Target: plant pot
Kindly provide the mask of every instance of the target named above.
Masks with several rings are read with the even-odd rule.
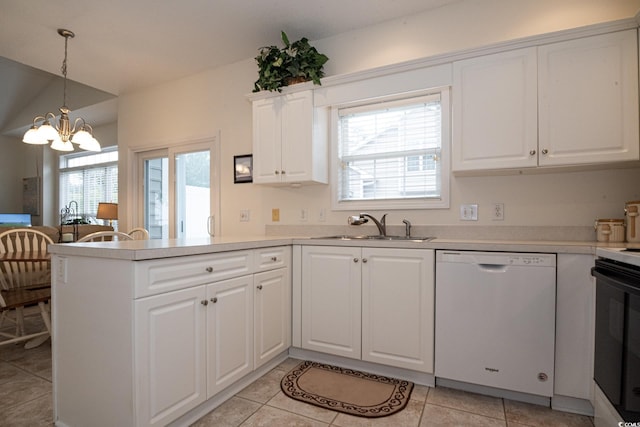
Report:
[[[311,80],[301,76],[297,76],[295,77],[289,77],[285,78],[285,85],[287,86],[299,83],[301,83]]]

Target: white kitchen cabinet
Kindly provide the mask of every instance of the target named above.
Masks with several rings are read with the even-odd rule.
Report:
[[[433,373],[434,343],[434,251],[419,249],[398,249],[362,248],[362,360],[429,373]]]
[[[291,343],[291,277],[289,268],[282,268],[254,274],[254,288],[255,292],[254,305],[254,345],[255,349],[254,368],[256,369],[290,347]]]
[[[206,296],[204,286],[199,286],[145,298],[135,301],[135,335],[137,343],[135,361],[136,383],[136,409],[138,425],[162,426],[183,413],[195,407],[206,399],[207,390],[206,377],[206,305]]]
[[[361,252],[360,248],[346,247],[302,246],[302,348],[358,359],[361,358],[361,272],[360,264]]]
[[[558,254],[557,271],[556,322],[554,393],[552,404],[555,409],[565,409],[564,397],[593,401],[593,392],[592,381],[593,375],[595,320],[595,280],[590,274],[590,269],[594,266],[595,256],[586,254],[562,254]]]
[[[313,91],[307,90],[257,100],[253,102],[253,182],[260,184],[287,184],[313,182],[326,184],[328,180],[328,114],[326,109],[314,108],[313,101]]]
[[[537,166],[537,55],[535,47],[531,47],[458,61],[453,64],[453,101],[452,170],[458,171]]]
[[[433,313],[433,250],[313,246],[302,246],[302,348],[347,357],[425,372],[433,373],[433,336],[434,332]]]
[[[639,160],[640,156],[638,106],[638,46],[636,30],[627,30],[488,55],[454,62],[453,91],[452,171],[458,172],[592,164]]]
[[[539,46],[539,145],[541,150],[540,165],[562,165],[639,160],[638,101],[638,50],[636,29],[613,33]]]
[[[290,317],[290,276],[291,250],[288,245],[253,249],[168,257],[164,251],[155,259],[136,260],[130,258],[113,259],[87,254],[58,258],[67,273],[56,277],[53,284],[54,302],[52,323],[56,339],[53,347],[55,419],[59,425],[126,426],[158,426],[167,424],[218,399],[228,390],[255,373],[254,361],[264,366],[287,350],[290,342],[290,324],[284,324]],[[255,284],[262,285],[265,295],[257,295]],[[260,337],[261,347],[254,343],[255,335]]]
[[[207,335],[207,398],[211,397],[223,389],[252,371],[254,367],[253,324],[254,309],[253,274],[220,282],[207,286],[206,299],[208,306],[206,313],[207,325],[206,331]]]

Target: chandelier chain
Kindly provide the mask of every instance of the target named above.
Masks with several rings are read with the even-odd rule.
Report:
[[[64,79],[63,80],[63,106],[66,107],[67,105],[66,99],[67,85],[67,50],[69,35],[64,35],[65,40],[65,44],[64,59],[62,63],[61,71],[63,75]]]

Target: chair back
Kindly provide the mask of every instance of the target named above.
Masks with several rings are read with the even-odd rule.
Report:
[[[97,242],[125,240],[134,240],[133,237],[126,233],[115,231],[101,231],[97,232],[91,233],[79,239],[78,239],[76,243],[85,242]]]
[[[148,240],[150,237],[149,233],[146,229],[141,227],[137,227],[130,230],[127,234],[128,234],[133,237],[134,240]]]
[[[51,279],[50,262],[50,256],[48,252],[48,245],[54,243],[52,239],[44,233],[36,230],[17,228],[0,233],[0,289],[5,291],[28,287],[43,286],[50,286]]]

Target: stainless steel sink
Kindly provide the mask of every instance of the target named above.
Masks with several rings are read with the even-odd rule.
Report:
[[[342,240],[377,240],[400,241],[406,241],[423,242],[432,240],[436,237],[421,237],[411,236],[389,235],[383,236],[385,235],[333,235],[335,236],[330,236],[312,237],[312,239],[319,239]]]

